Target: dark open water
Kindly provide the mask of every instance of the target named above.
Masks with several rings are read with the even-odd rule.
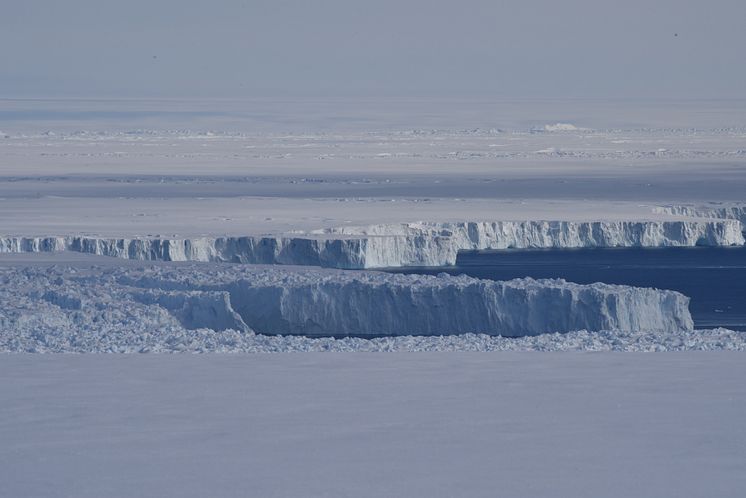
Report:
[[[513,250],[466,252],[459,254],[456,266],[445,268],[428,268],[416,267],[388,269],[393,272],[402,273],[434,274],[445,272],[456,275],[463,274],[484,279],[505,280],[529,276],[535,278],[560,278],[579,283],[600,282],[677,290],[691,298],[690,309],[697,328],[725,327],[746,332],[746,248],[704,248],[657,248],[653,249],[631,248],[578,249],[556,250]]]

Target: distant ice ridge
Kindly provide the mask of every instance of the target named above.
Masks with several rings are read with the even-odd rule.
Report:
[[[557,132],[580,131],[591,131],[584,128],[580,128],[573,124],[569,123],[558,123],[552,124],[548,124],[543,127],[543,131],[550,132]]]
[[[523,221],[433,223],[429,222],[381,224],[367,226],[322,229],[303,234],[284,236],[204,237],[181,239],[153,238],[39,237],[0,237],[0,252],[25,252],[72,251],[137,260],[234,262],[256,264],[310,265],[333,268],[356,269],[408,266],[445,266],[455,264],[458,252],[464,250],[522,248],[642,247],[701,246],[727,246],[744,244],[741,221],[734,219],[694,221],[607,221],[585,222],[550,221]]]
[[[651,333],[676,333],[694,328],[688,308],[689,299],[678,292],[602,284],[580,285],[558,280],[521,279],[503,282],[449,276],[395,275],[386,273],[232,265],[181,265],[173,267],[83,269],[53,268],[0,269],[0,350],[25,350],[43,346],[61,350],[101,349],[92,342],[122,343],[156,341],[165,336],[190,330],[233,331],[243,334],[370,337],[410,335],[426,336],[471,333],[506,336],[528,336],[551,332],[564,333],[579,330],[647,331]]]

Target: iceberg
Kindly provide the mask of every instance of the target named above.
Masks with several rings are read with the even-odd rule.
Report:
[[[41,268],[8,268],[0,270],[0,328],[5,350],[19,350],[23,338],[38,346],[43,337],[44,346],[67,350],[85,349],[102,350],[101,342],[111,346],[146,342],[163,336],[204,330],[229,333],[319,337],[439,336],[472,333],[516,337],[584,330],[648,331],[655,333],[676,333],[694,329],[686,295],[672,291],[603,284],[580,285],[560,280],[535,280],[528,278],[499,282],[468,277],[407,275],[374,272],[242,265],[185,264],[174,266],[124,267],[84,270],[61,267]]]

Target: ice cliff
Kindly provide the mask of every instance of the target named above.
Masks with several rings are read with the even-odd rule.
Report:
[[[235,310],[256,332],[319,336],[443,335],[475,331],[504,336],[518,336],[578,330],[642,330],[667,331],[692,329],[692,322],[688,310],[688,298],[674,292],[596,284],[583,286],[559,280],[539,280],[525,279],[501,282],[444,276],[436,278],[343,274],[327,279],[311,275],[293,278],[281,277],[258,283],[247,280],[236,281],[227,286]]]
[[[458,251],[466,250],[520,248],[638,247],[691,246],[699,245],[714,246],[743,245],[742,223],[736,219],[709,219],[692,221],[582,222],[559,221],[422,223],[404,223],[323,229],[301,234],[279,236],[203,237],[182,239],[152,238],[44,237],[0,237],[0,252],[42,252],[67,250],[137,260],[236,262],[258,264],[310,265],[334,268],[358,269],[406,266],[442,266],[455,264]]]
[[[411,335],[426,336],[475,332],[510,337],[582,330],[646,331],[669,334],[694,328],[688,308],[689,299],[678,292],[602,284],[580,285],[558,280],[522,279],[500,282],[465,277],[408,275],[334,270],[191,264],[174,267],[127,268],[82,270],[55,268],[0,269],[0,328],[6,349],[18,349],[22,337],[36,337],[53,342],[74,340],[84,345],[95,340],[149,341],[162,335],[191,330],[234,331],[270,335],[341,336],[367,337]]]
[[[740,222],[733,220],[715,221],[650,221],[628,222],[601,221],[595,222],[562,222],[539,221],[515,222],[508,221],[494,222],[477,222],[385,224],[362,227],[348,227],[319,231],[328,235],[365,236],[365,268],[405,266],[442,266],[455,264],[457,253],[462,250],[550,248],[628,247],[712,246],[743,245],[744,241]]]
[[[742,229],[746,232],[746,204],[740,203],[708,203],[700,205],[671,205],[655,207],[654,211],[658,213],[696,218],[732,219],[740,221],[742,225]]]

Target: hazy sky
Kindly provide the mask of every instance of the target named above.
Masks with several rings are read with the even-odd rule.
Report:
[[[746,0],[366,0],[199,0],[0,0],[0,96],[159,97],[373,97],[377,96],[468,97],[703,97],[746,98]]]

